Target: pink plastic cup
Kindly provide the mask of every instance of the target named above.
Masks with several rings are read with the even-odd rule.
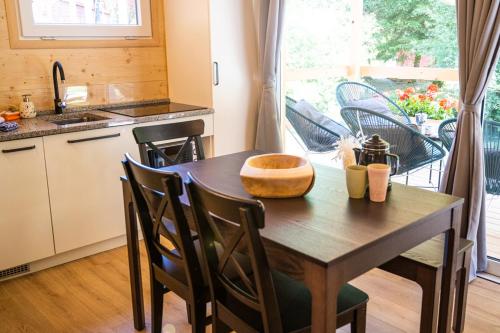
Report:
[[[374,202],[384,202],[386,198],[389,179],[391,169],[389,165],[385,164],[374,163],[367,166],[368,174],[369,186],[369,190],[370,200]]]

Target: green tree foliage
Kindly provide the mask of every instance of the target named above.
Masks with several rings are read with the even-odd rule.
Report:
[[[487,118],[493,120],[500,122],[500,60],[496,67],[495,75],[492,79],[489,84],[489,88],[486,94],[486,106]]]
[[[364,0],[364,7],[365,14],[373,15],[376,23],[370,39],[374,41],[373,50],[376,59],[385,61],[392,60],[402,61],[402,54],[415,54],[414,66],[418,66],[422,56],[432,56],[437,67],[455,67],[457,63],[457,44],[455,10],[454,5],[438,0]]]

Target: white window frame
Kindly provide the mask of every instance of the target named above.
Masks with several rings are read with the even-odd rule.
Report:
[[[150,0],[138,0],[139,8],[137,8],[138,14],[138,25],[87,25],[65,24],[35,24],[31,0],[18,0],[18,9],[20,22],[21,38],[28,39],[41,39],[45,38],[54,39],[67,39],[71,40],[80,39],[87,39],[125,38],[152,38],[152,17]]]

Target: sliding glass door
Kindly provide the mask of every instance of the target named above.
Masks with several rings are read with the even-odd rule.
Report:
[[[487,92],[485,107],[484,134],[484,148],[486,187],[487,194],[486,201],[486,226],[488,255],[490,259],[488,269],[488,273],[500,276],[500,61],[496,68],[495,74],[490,82]]]

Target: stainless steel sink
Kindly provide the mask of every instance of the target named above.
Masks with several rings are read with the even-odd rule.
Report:
[[[110,118],[97,115],[89,113],[84,113],[82,114],[65,114],[52,118],[48,121],[52,123],[60,126],[76,124],[91,122],[105,120],[110,119]]]

